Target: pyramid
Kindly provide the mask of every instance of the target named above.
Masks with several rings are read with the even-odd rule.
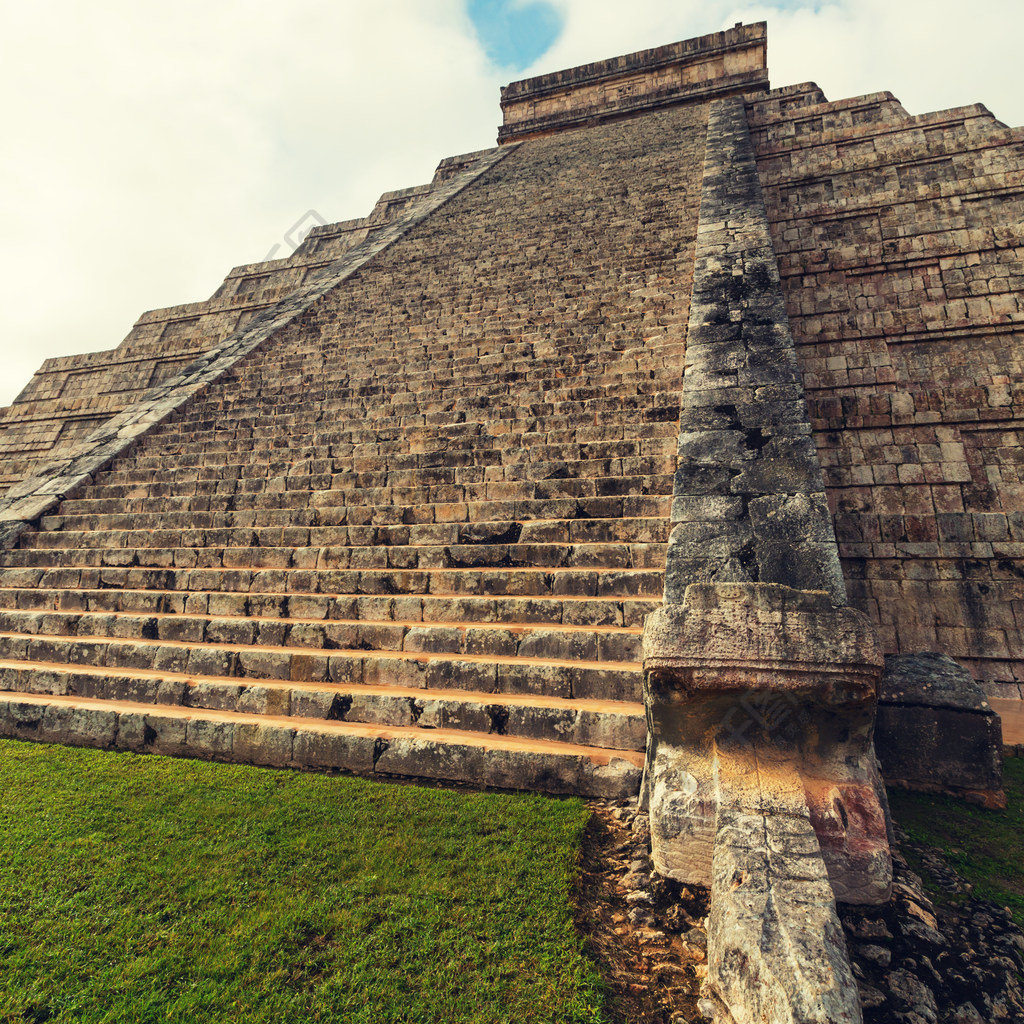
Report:
[[[384,195],[367,218],[316,227],[289,258],[236,267],[209,301],[144,313],[116,350],[48,360],[0,418],[0,735],[130,750],[611,797],[638,793],[647,742],[641,644],[645,619],[691,584],[755,581],[825,592],[868,616],[886,653],[940,650],[970,669],[992,698],[1018,701],[1024,681],[1024,458],[1020,442],[1024,138],[977,105],[912,117],[889,92],[829,102],[814,84],[769,88],[765,26],[759,23],[506,86],[497,148],[442,160],[430,184]],[[793,364],[781,420],[750,426],[747,407],[713,395],[745,369],[705,361],[707,285],[717,250],[698,250],[698,231],[730,224],[730,207],[707,206],[725,138],[747,139],[776,278],[764,281],[793,353],[763,358],[758,373]],[[762,475],[747,495],[692,436],[703,410],[719,417],[722,444],[738,438]],[[745,540],[721,526],[783,495]],[[764,410],[774,395],[760,386],[743,401]],[[779,455],[787,430],[800,442]]]

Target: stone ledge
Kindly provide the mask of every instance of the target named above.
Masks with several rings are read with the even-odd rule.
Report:
[[[647,618],[642,649],[645,671],[660,700],[687,701],[701,691],[744,693],[754,689],[782,690],[822,703],[874,702],[877,677],[884,661],[874,629],[865,615],[849,607],[834,607],[828,595],[821,591],[796,591],[781,584],[690,584],[682,605],[666,605]]]
[[[693,39],[512,83],[501,89],[501,104],[504,120],[498,134],[498,144],[685,102],[698,102],[726,94],[766,92],[769,86],[766,62],[766,24],[762,22]]]

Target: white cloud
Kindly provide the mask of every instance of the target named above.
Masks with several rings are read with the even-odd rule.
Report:
[[[313,208],[329,221],[367,214],[380,192],[427,181],[441,156],[494,144],[499,80],[482,56],[459,0],[389,0],[372,4],[292,0],[288,4],[231,0],[154,5],[114,0],[88,5],[66,0],[0,0],[0,93],[5,97],[0,165],[0,404],[11,400],[46,356],[113,348],[144,309],[207,298],[234,264],[260,260],[306,210]]]
[[[1019,42],[1024,32],[1024,6],[1017,0],[986,0],[969,6],[957,0],[837,0],[831,4],[785,0],[776,3],[670,2],[663,0],[633,0],[626,6],[619,0],[552,0],[565,14],[566,26],[562,38],[527,74],[578,64],[731,27],[736,22],[768,21],[769,67],[773,86],[816,80],[830,99],[887,90],[899,97],[912,114],[982,101],[999,117],[1014,125],[1024,124],[1024,93],[1019,84]]]
[[[329,221],[364,215],[382,191],[425,182],[441,157],[493,144],[500,117],[498,93],[502,73],[488,64],[460,0],[289,0],[181,0],[168,6],[108,0],[87,5],[69,0],[0,0],[0,90],[4,98],[4,144],[0,152],[0,404],[10,401],[45,357],[115,347],[144,309],[206,298],[233,265],[259,259],[311,207]],[[825,4],[748,4],[651,0],[555,0],[565,17],[565,31],[550,51],[523,75],[549,71],[760,19],[769,21],[769,65],[775,86],[815,79],[831,99],[888,88],[914,113],[980,101],[1007,123],[1024,124],[1024,97],[1016,78],[1024,5],[993,0],[970,7],[947,0],[848,0]]]

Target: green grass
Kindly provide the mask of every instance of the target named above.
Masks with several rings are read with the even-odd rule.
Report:
[[[893,817],[914,841],[941,849],[952,867],[975,886],[975,894],[983,898],[994,900],[1010,908],[1018,924],[1024,927],[1024,758],[1006,758],[1004,770],[1004,784],[1008,805],[1006,811],[989,811],[954,799],[896,790],[889,793]]]
[[[579,842],[589,813],[579,801],[429,789],[318,775],[0,741],[0,1022],[355,1022],[587,1022],[604,1020],[601,983],[572,925],[572,896]]]

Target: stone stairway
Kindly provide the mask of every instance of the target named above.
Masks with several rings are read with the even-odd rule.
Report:
[[[664,581],[703,134],[703,110],[690,108],[523,145],[372,260],[73,493],[0,557],[0,734],[164,753],[442,779],[506,787],[621,797],[637,790],[646,739],[639,647],[644,617],[660,604]]]

